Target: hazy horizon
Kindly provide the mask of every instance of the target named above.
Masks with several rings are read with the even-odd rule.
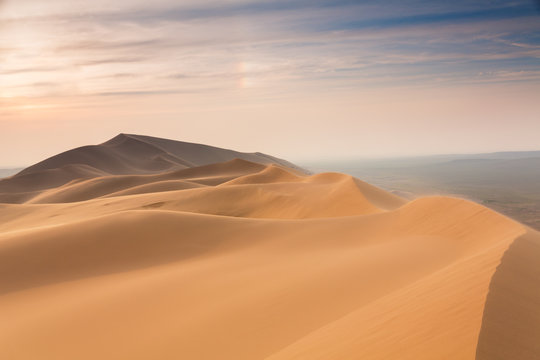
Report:
[[[240,150],[234,146],[226,147],[225,145],[224,149],[228,149],[250,153],[261,152],[288,160],[299,165],[317,165],[330,163],[343,164],[359,162],[373,162],[378,163],[379,161],[405,159],[415,159],[443,157],[464,156],[484,155],[502,153],[526,153],[530,152],[535,153],[540,153],[540,148],[528,150],[523,150],[474,152],[433,153],[427,154],[391,154],[376,156],[363,156],[362,154],[352,155],[344,155],[323,156],[319,155],[310,157],[295,157],[293,153],[291,156],[282,156],[276,153],[272,153],[261,151],[254,149]],[[114,137],[113,135],[108,138],[95,143],[81,144],[71,148],[67,148],[58,152],[47,154],[37,160],[26,163],[6,165],[0,163],[0,169],[21,169],[29,166],[65,151],[71,150],[78,147],[89,145],[98,145]],[[139,135],[145,135],[152,136],[147,134],[136,134]],[[213,144],[200,144],[214,146]]]
[[[32,0],[0,0],[0,130],[0,167],[25,166],[74,147],[103,142],[119,133],[134,133],[205,144],[247,152],[258,151],[295,161],[322,159],[390,157],[539,150],[540,120],[540,26],[538,1],[395,1],[381,3],[373,1],[266,1],[234,0],[222,2],[157,0],[150,4],[139,0],[104,1]]]

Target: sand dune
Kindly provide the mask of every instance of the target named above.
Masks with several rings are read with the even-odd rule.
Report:
[[[213,148],[190,157],[180,155],[194,144],[178,145],[159,138],[153,144],[184,162],[160,155],[157,165],[144,164],[157,150],[119,137],[103,145],[107,148],[130,142],[129,152],[117,152],[119,161],[135,152],[142,162],[127,163],[115,174],[101,163],[84,163],[100,171],[56,186],[39,189],[38,183],[44,171],[57,171],[49,161],[9,179],[9,187],[29,196],[0,206],[0,358],[11,359],[340,359],[539,359],[540,315],[540,234],[479,204],[455,198],[431,197],[408,201],[347,175],[332,173],[309,175],[282,162],[269,163],[246,158],[193,166],[208,159]]]
[[[100,145],[85,146],[67,151],[44,160],[21,171],[10,178],[0,179],[0,202],[18,202],[25,201],[29,198],[23,194],[15,197],[14,193],[25,193],[58,187],[76,179],[87,179],[100,176],[117,175],[153,174],[239,159],[261,164],[279,164],[296,170],[305,174],[304,170],[284,160],[261,153],[245,153],[198,144],[170,140],[146,136],[126,134],[121,134]]]
[[[32,203],[46,203],[73,202],[91,199],[139,186],[147,185],[146,189],[163,181],[173,180],[191,180],[181,188],[187,188],[201,186],[207,184],[216,185],[242,175],[251,173],[266,167],[260,164],[239,159],[235,159],[228,162],[196,167],[150,175],[134,175],[102,176],[97,177],[87,180],[73,180],[66,184],[56,188],[45,190],[25,202]]]

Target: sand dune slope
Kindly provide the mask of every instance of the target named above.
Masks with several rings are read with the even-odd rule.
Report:
[[[0,359],[247,359],[540,359],[540,291],[540,235],[526,227],[473,202],[439,196],[408,201],[351,177],[333,172],[310,176],[281,164],[263,164],[242,159],[195,167],[125,175],[103,175],[79,179],[41,192],[20,204],[0,204]],[[173,145],[159,142],[161,147],[171,154]],[[19,183],[20,191],[31,191]]]
[[[540,302],[540,236],[538,232],[529,231],[528,233],[515,240],[503,256],[490,284],[489,294],[485,305],[482,326],[479,338],[477,353],[477,359],[540,359],[540,313],[538,309]]]
[[[12,177],[0,179],[0,202],[10,202],[15,203],[27,201],[28,197],[23,194],[14,197],[13,193],[25,193],[54,188],[76,179],[87,179],[100,176],[115,175],[152,174],[195,167],[239,159],[261,164],[279,164],[295,170],[301,173],[306,171],[291,163],[262,153],[245,153],[204,145],[139,135],[125,134],[120,134],[110,140],[99,145],[92,145],[76,148],[51,157],[24,169]]]
[[[82,179],[72,181],[62,186],[43,191],[25,202],[30,203],[58,203],[83,201],[127,190],[144,185],[147,193],[154,186],[165,181],[173,180],[185,183],[179,189],[202,186],[207,184],[216,185],[238,177],[265,169],[264,165],[239,159],[235,159],[228,162],[197,167],[156,174],[136,175],[101,176],[86,180]]]

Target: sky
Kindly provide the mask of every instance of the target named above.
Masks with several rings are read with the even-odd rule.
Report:
[[[295,161],[303,161],[522,150],[540,150],[540,1],[460,0],[392,0],[382,1],[354,0],[186,0],[182,1],[162,0],[0,0],[0,167],[26,166],[72,147],[101,143],[119,133],[135,133],[208,144],[243,151],[260,151]]]

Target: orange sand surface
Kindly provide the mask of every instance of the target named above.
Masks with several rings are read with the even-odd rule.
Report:
[[[227,158],[218,148],[200,164],[196,147],[185,150],[144,137],[148,146],[133,141],[141,138],[123,136],[59,160],[52,158],[0,182],[0,359],[150,359],[267,360],[304,359],[540,359],[540,234],[481,205],[455,198],[431,197],[408,201],[352,177],[335,173],[310,175],[288,163],[256,153],[249,159],[239,157]]]

